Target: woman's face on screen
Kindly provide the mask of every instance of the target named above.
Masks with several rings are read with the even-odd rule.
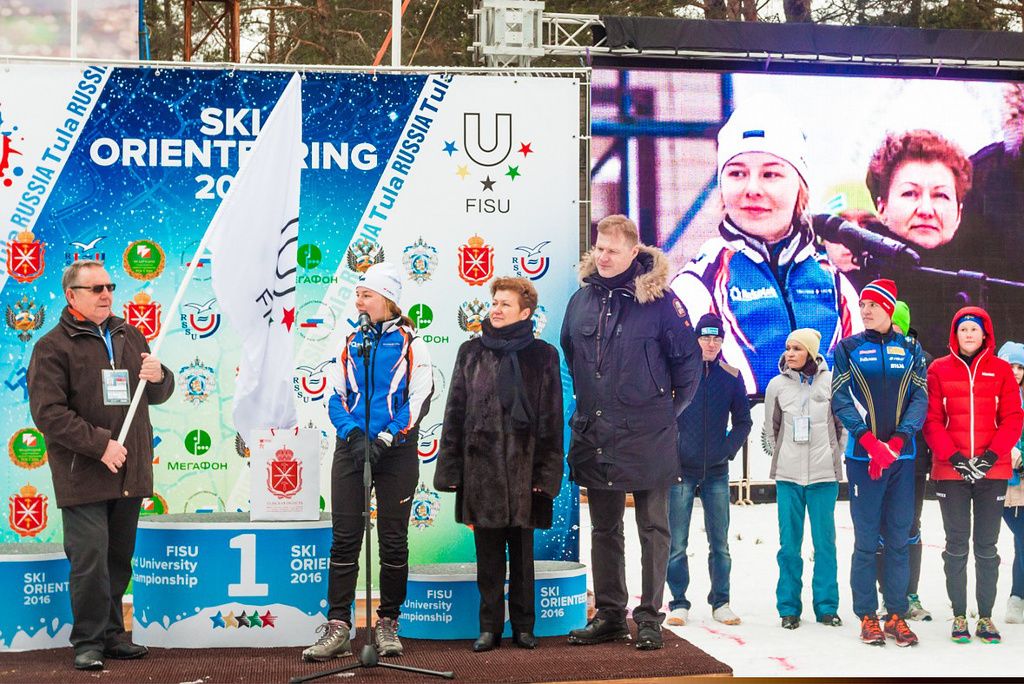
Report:
[[[912,160],[902,163],[892,175],[888,195],[879,201],[880,217],[890,231],[901,238],[926,249],[932,249],[950,242],[958,229],[961,218],[962,205],[958,202],[954,175],[947,165],[939,161]]]
[[[726,214],[735,225],[746,233],[770,244],[779,241],[789,232],[801,184],[799,175],[793,166],[772,154],[757,152],[744,152],[730,159],[723,168],[721,180],[721,192]]]

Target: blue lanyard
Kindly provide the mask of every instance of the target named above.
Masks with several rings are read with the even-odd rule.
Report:
[[[111,336],[110,331],[108,326],[104,331],[103,337],[108,353],[111,369],[115,369],[114,354]]]

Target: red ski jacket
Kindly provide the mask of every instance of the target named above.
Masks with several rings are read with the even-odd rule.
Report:
[[[1020,436],[1024,419],[1019,390],[1009,363],[996,357],[996,344],[989,314],[979,307],[963,307],[952,319],[949,347],[951,354],[935,360],[927,369],[928,411],[922,433],[933,453],[932,480],[956,480],[961,478],[950,463],[950,457],[958,452],[969,458],[991,449],[999,459],[986,475],[988,479],[1009,479],[1012,474],[1010,453]],[[959,355],[955,324],[958,319],[971,313],[982,319],[985,338],[982,348],[968,365]]]

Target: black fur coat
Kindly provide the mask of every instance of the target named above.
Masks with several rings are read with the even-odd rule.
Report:
[[[440,447],[434,475],[434,487],[440,492],[456,492],[456,522],[487,528],[549,528],[552,523],[552,500],[559,492],[563,474],[563,407],[559,355],[554,347],[537,339],[518,353],[527,398],[537,419],[533,428],[522,431],[514,430],[498,398],[497,375],[501,353],[485,348],[477,337],[466,342],[459,348],[445,411]]]

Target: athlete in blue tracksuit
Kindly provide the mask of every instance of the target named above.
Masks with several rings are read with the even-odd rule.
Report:
[[[403,277],[395,265],[385,262],[373,266],[362,275],[355,289],[355,308],[371,320],[366,332],[356,331],[348,335],[329,373],[332,389],[327,411],[336,431],[336,445],[331,472],[332,541],[327,586],[328,622],[320,628],[323,636],[302,653],[305,660],[322,661],[350,653],[351,610],[359,571],[358,560],[364,534],[364,466],[368,463],[376,500],[376,526],[380,559],[378,619],[370,634],[379,656],[397,656],[403,652],[397,633],[401,605],[405,601],[408,572],[408,526],[413,499],[419,478],[417,448],[419,423],[427,412],[433,389],[432,372],[427,347],[398,307]],[[367,340],[368,368],[360,353]]]
[[[815,246],[813,233],[805,223],[794,221],[791,232],[777,243],[769,245],[743,231],[726,218],[719,227],[720,236],[703,244],[700,252],[673,280],[672,287],[692,316],[697,318],[710,311],[723,319],[726,334],[722,349],[723,360],[741,371],[748,394],[763,394],[769,381],[778,374],[778,360],[790,330],[812,327],[822,333],[823,345],[822,353],[828,363],[832,363],[833,350],[842,338],[860,330],[860,325],[850,310],[857,294],[849,282]]]
[[[870,282],[861,293],[860,311],[866,330],[842,340],[835,352],[832,409],[852,436],[847,445],[846,463],[855,540],[851,576],[854,610],[862,622],[862,640],[872,645],[884,645],[886,636],[895,638],[898,646],[912,646],[917,640],[904,621],[908,606],[909,561],[907,543],[914,516],[914,482],[915,434],[922,428],[927,410],[927,384],[924,353],[918,343],[892,330],[891,317],[896,301],[896,286],[890,279]],[[878,624],[875,555],[880,534],[887,540],[883,593],[887,618],[884,636]]]

